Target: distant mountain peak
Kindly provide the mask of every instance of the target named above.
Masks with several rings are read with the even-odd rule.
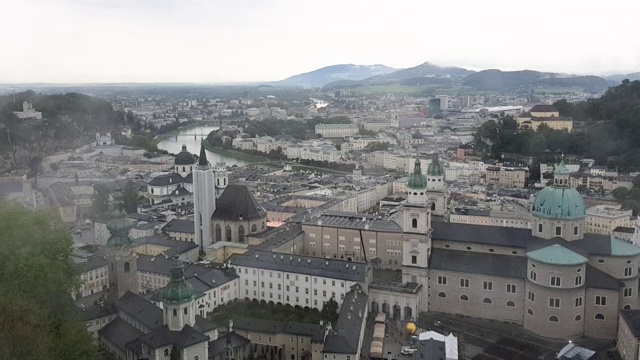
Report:
[[[356,81],[361,80],[375,76],[394,72],[398,70],[381,64],[366,65],[348,64],[338,64],[323,67],[312,71],[292,76],[283,80],[276,82],[275,85],[286,86],[312,87],[317,86],[323,86],[331,82],[348,80],[349,81]]]

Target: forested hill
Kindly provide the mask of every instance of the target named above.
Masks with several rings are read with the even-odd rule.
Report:
[[[581,123],[573,133],[557,131],[541,126],[536,132],[529,130],[518,130],[516,121],[510,116],[485,122],[474,136],[475,149],[482,157],[497,159],[503,153],[513,153],[532,156],[537,160],[550,161],[562,152],[580,157],[595,159],[597,164],[609,166],[623,172],[640,171],[640,81],[631,81],[625,80],[620,85],[610,88],[599,98],[577,103],[570,103],[563,99],[553,104],[563,116],[570,116]]]
[[[71,93],[56,95],[48,95],[36,94],[33,90],[15,94],[15,102],[13,95],[0,96],[0,162],[5,161],[5,166],[12,149],[9,145],[10,139],[19,156],[30,158],[48,153],[52,153],[85,144],[95,137],[96,132],[118,131],[125,122],[125,114],[114,111],[110,103],[106,100],[76,93]],[[35,110],[43,114],[43,120],[18,119],[13,112],[22,110],[23,101],[31,102]],[[18,166],[22,165],[19,160]]]

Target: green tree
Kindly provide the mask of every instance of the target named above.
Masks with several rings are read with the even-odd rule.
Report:
[[[133,213],[137,212],[137,207],[144,202],[145,198],[139,194],[132,180],[128,180],[122,192],[123,195],[124,209],[127,213]]]
[[[2,266],[0,273],[0,340],[0,359],[42,359],[67,360],[98,359],[98,352],[70,296],[79,286],[79,270],[70,258],[72,247],[72,240],[68,232],[53,213],[43,211],[31,212],[18,205],[0,202],[0,230],[2,245],[0,249],[0,262]]]
[[[134,113],[130,110],[128,110],[126,114],[126,121],[130,124],[131,124],[135,121],[135,117]]]
[[[368,144],[363,150],[367,152],[381,151],[385,151],[389,149],[389,143],[385,142],[371,142],[373,143]]]
[[[97,216],[104,215],[109,209],[109,190],[102,184],[94,184],[94,190],[92,208],[92,213]]]
[[[626,199],[629,194],[629,190],[625,187],[617,187],[611,192],[612,196],[618,200],[622,200]]]
[[[331,323],[335,324],[335,321],[337,321],[338,313],[339,306],[335,299],[332,297],[324,304],[320,313],[320,314],[323,318],[324,319],[331,322]]]

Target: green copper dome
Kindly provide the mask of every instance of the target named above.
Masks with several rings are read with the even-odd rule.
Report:
[[[569,186],[569,172],[562,161],[556,168],[554,175],[554,185],[545,188],[536,195],[532,211],[535,216],[552,219],[565,219],[569,220],[576,219],[584,219],[586,214],[586,210],[583,198],[579,192]]]
[[[437,153],[435,157],[433,160],[429,166],[428,165],[427,174],[429,176],[444,176],[444,169],[439,160]]]
[[[116,187],[115,192],[111,195],[112,199],[110,205],[112,209],[111,215],[112,219],[108,222],[106,226],[110,233],[111,234],[107,242],[107,246],[114,247],[120,247],[124,245],[130,245],[134,243],[129,236],[129,231],[134,225],[133,221],[127,218],[126,217],[126,213],[123,208],[124,207],[123,196],[118,187]]]
[[[426,176],[422,175],[421,168],[421,164],[419,159],[416,159],[414,167],[414,172],[409,177],[407,184],[409,188],[414,189],[425,189],[427,185],[427,181]]]
[[[184,267],[181,261],[176,256],[171,271],[172,278],[168,285],[163,289],[162,296],[164,304],[178,304],[188,302],[194,300],[194,291],[192,285],[184,280]]]
[[[544,218],[557,219],[585,219],[585,205],[582,197],[579,192],[572,188],[568,187],[563,187],[549,186],[541,191],[536,195],[532,211],[534,215]]]

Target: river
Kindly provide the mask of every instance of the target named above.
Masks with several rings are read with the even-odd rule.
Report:
[[[210,132],[219,128],[218,126],[204,125],[206,126],[189,127],[178,130],[177,134],[168,137],[157,144],[158,148],[176,154],[180,152],[183,145],[187,145],[187,150],[195,155],[199,155],[201,141],[206,138]],[[213,167],[217,162],[224,161],[228,167],[235,165],[242,166],[246,164],[246,162],[242,160],[231,158],[218,154],[207,151],[207,158]]]

